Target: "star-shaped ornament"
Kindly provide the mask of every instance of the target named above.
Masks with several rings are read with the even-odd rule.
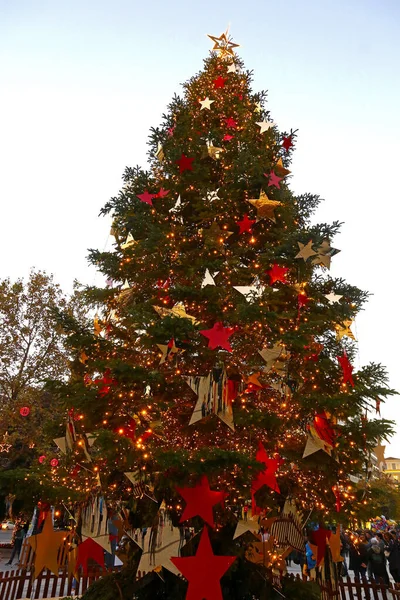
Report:
[[[231,117],[227,118],[225,120],[227,127],[234,129],[237,129],[237,122]]]
[[[280,177],[272,170],[271,169],[270,173],[264,173],[264,175],[268,180],[268,187],[272,187],[272,186],[277,188],[280,189],[280,182],[283,178],[284,177]]]
[[[288,136],[284,136],[283,138],[282,145],[286,151],[287,152],[288,152],[290,148],[294,145],[292,140],[292,136],[290,135]]]
[[[205,109],[210,110],[212,102],[213,104],[214,102],[214,100],[212,100],[208,97],[207,97],[203,100],[199,100],[200,105],[201,103],[201,109],[199,110],[203,110]]]
[[[287,267],[283,267],[275,263],[270,270],[266,271],[270,278],[270,284],[272,285],[277,282],[288,283],[287,278],[287,273],[291,270]]]
[[[173,338],[167,343],[169,344],[157,344],[157,345],[159,349],[162,354],[162,356],[160,360],[160,365],[165,363],[168,360],[172,359],[174,355],[176,355],[182,350],[176,346],[175,341]]]
[[[253,386],[259,388],[264,388],[263,384],[259,381],[259,377],[263,374],[259,371],[254,373],[253,373],[248,377],[246,379],[246,384],[250,386]]]
[[[312,264],[324,266],[329,269],[331,264],[331,258],[339,252],[339,250],[331,247],[328,239],[325,239],[317,249],[317,256],[312,260]]]
[[[195,556],[185,557],[175,557],[170,559],[171,561],[188,581],[189,583],[186,600],[223,600],[220,582],[222,577],[237,558],[236,556],[224,556],[214,555],[209,538],[208,531],[204,526],[201,536],[199,545]]]
[[[168,309],[164,307],[160,307],[155,305],[153,307],[156,311],[161,317],[169,316],[173,317],[189,319],[195,325],[199,323],[196,318],[192,316],[187,314],[184,304],[181,302],[179,302],[174,305],[172,309]]]
[[[228,36],[228,31],[222,34],[218,37],[214,36],[208,34],[208,36],[214,43],[212,50],[216,50],[220,58],[234,57],[234,50],[232,49],[239,47],[239,44],[234,44]]]
[[[234,137],[234,136],[229,134],[225,134],[223,138],[223,141],[228,141],[228,142],[232,140]]]
[[[1,443],[0,441],[0,453],[4,452],[7,453],[9,452],[11,447],[12,447],[12,444],[8,442],[9,435],[8,432],[5,432],[3,436],[3,439]]]
[[[255,460],[265,465],[265,469],[257,474],[252,483],[251,488],[252,496],[265,485],[277,492],[280,493],[280,489],[277,481],[276,474],[277,470],[283,462],[279,457],[273,458],[269,458],[262,443],[259,442]]]
[[[223,76],[218,76],[214,81],[213,79],[214,88],[217,89],[224,88],[225,84],[225,81],[228,79],[221,77]]]
[[[276,223],[275,209],[283,203],[276,201],[270,200],[262,189],[258,199],[250,199],[246,201],[252,204],[257,210],[257,221],[262,219],[267,218]]]
[[[182,496],[186,503],[186,505],[180,519],[180,524],[196,516],[200,516],[205,522],[212,527],[214,527],[213,506],[220,503],[223,508],[225,498],[228,493],[221,491],[212,491],[210,488],[207,476],[203,475],[199,483],[193,487],[177,488],[178,493]]]
[[[294,257],[297,259],[302,259],[306,262],[308,258],[317,255],[317,251],[316,253],[312,248],[313,241],[311,239],[306,245],[301,243],[302,242],[297,242],[299,247],[299,251],[297,255]]]
[[[81,565],[84,576],[88,574],[88,560],[92,560],[104,569],[105,568],[104,555],[104,551],[103,547],[92,539],[93,538],[88,537],[85,541],[78,545],[77,550],[76,565],[76,569]]]
[[[192,415],[189,424],[189,426],[209,416],[214,414],[234,431],[234,426],[232,404],[242,387],[241,381],[234,379],[229,379],[226,371],[219,367],[215,367],[207,376],[191,376],[186,378],[186,382],[197,395],[198,398]]]
[[[236,290],[244,296],[247,302],[255,301],[254,300],[261,297],[265,289],[265,287],[261,285],[257,278],[250,286],[233,286]]]
[[[343,355],[339,357],[339,355],[337,358],[343,372],[343,383],[349,383],[353,388],[354,386],[354,381],[352,375],[353,370],[353,366],[351,364],[345,351],[343,351]]]
[[[336,336],[338,340],[340,340],[345,336],[346,336],[354,340],[356,340],[355,336],[350,328],[352,324],[354,321],[351,319],[346,319],[343,321],[343,325],[339,324],[337,324],[335,328],[336,330]]]
[[[164,152],[163,147],[160,142],[158,142],[158,146],[155,155],[159,162],[163,162],[165,156]]]
[[[160,189],[158,193],[153,197],[158,198],[163,198],[167,196],[169,194],[170,190],[167,190],[162,187],[160,187]]]
[[[206,195],[206,200],[211,203],[216,200],[220,200],[221,199],[218,195],[219,188],[215,189],[217,190],[212,190],[207,192]]]
[[[53,526],[51,513],[48,513],[41,533],[28,537],[28,543],[35,554],[34,570],[35,578],[37,578],[43,569],[46,568],[51,571],[54,575],[58,576],[59,571],[58,554],[59,549],[63,544],[66,538],[66,531],[54,531]]]
[[[282,158],[279,158],[277,162],[274,167],[278,175],[282,177],[283,178],[290,174],[292,172],[291,171],[284,167],[283,163]]]
[[[281,343],[275,343],[272,348],[263,348],[259,353],[263,359],[266,363],[264,370],[268,371],[272,369],[279,373],[284,372],[286,368],[286,364],[290,357],[290,354]]]
[[[154,194],[150,194],[146,189],[142,194],[138,194],[137,197],[138,198],[142,201],[141,202],[148,204],[151,206],[153,206],[153,202],[152,201],[155,196]]]
[[[251,233],[252,229],[252,227],[256,222],[256,220],[250,220],[247,214],[245,214],[241,221],[236,222],[236,223],[239,227],[239,235],[245,232],[247,232]]]
[[[207,155],[213,159],[218,161],[221,157],[221,155],[225,150],[224,148],[216,147],[214,146],[212,142],[208,140],[206,144],[207,150]]]
[[[237,71],[236,65],[233,63],[229,65],[227,69],[227,73],[236,73]]]
[[[207,268],[204,275],[203,282],[202,280],[201,288],[203,288],[209,285],[215,286],[216,285],[214,279],[214,277],[219,273],[217,272],[212,275],[211,274],[208,268]]]
[[[182,152],[181,158],[175,161],[179,166],[179,170],[181,174],[182,173],[186,171],[186,170],[193,171],[193,166],[192,164],[194,160],[194,158],[188,157],[183,153]]]
[[[228,327],[224,327],[222,322],[216,322],[211,329],[205,330],[200,330],[200,334],[201,334],[209,340],[208,347],[213,350],[217,348],[221,348],[229,352],[233,352],[229,342],[229,338],[234,332],[234,328]]]
[[[232,233],[223,229],[222,231],[219,226],[216,222],[213,222],[208,229],[203,229],[199,230],[200,235],[204,238],[204,245],[209,248],[217,248],[221,246]]]
[[[135,240],[134,239],[131,233],[129,232],[126,239],[125,243],[121,244],[121,249],[125,250],[137,244],[138,242]]]
[[[255,123],[260,127],[260,132],[258,133],[262,134],[264,133],[274,126],[275,126],[275,122],[271,121],[267,121],[264,119],[263,121]]]
[[[339,302],[343,296],[344,295],[338,295],[333,292],[330,293],[325,295],[325,297],[331,305],[332,305]]]

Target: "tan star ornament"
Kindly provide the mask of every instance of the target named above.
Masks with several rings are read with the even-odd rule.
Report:
[[[336,324],[336,336],[338,340],[340,340],[345,336],[346,336],[354,340],[356,340],[355,336],[350,328],[354,320],[350,319],[347,319],[343,321],[343,325],[339,324]]]
[[[275,165],[275,171],[280,177],[284,177],[291,173],[291,171],[285,168],[283,164],[282,158],[279,158],[276,164]]]
[[[267,196],[265,192],[261,189],[259,199],[250,199],[246,201],[252,204],[257,210],[257,221],[262,219],[267,218],[276,223],[275,209],[283,203],[276,201],[270,200]]]
[[[302,259],[306,262],[308,258],[312,257],[317,255],[317,251],[316,253],[312,248],[313,241],[311,240],[305,245],[300,242],[297,242],[299,247],[299,251],[297,255],[294,257],[297,259]]]

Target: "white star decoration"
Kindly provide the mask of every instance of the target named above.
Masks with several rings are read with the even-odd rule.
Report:
[[[208,97],[203,100],[199,100],[200,105],[201,103],[201,109],[199,110],[207,109],[209,110],[211,106],[211,105],[214,101],[215,100],[210,100]]]
[[[252,285],[248,286],[233,286],[236,290],[244,296],[247,302],[249,302],[257,298],[261,297],[265,289],[265,287],[261,285],[257,279],[253,281]]]
[[[341,295],[334,294],[332,291],[330,294],[325,295],[325,298],[328,300],[331,305],[335,303],[338,303],[343,296]]]
[[[262,122],[258,122],[256,123],[260,128],[260,133],[263,133],[268,130],[276,124],[272,121],[266,121],[265,118]]]

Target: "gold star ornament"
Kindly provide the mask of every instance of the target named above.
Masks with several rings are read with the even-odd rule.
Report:
[[[338,340],[340,340],[345,336],[346,336],[354,340],[356,340],[356,339],[350,327],[354,321],[351,319],[346,319],[343,321],[343,325],[339,324],[336,325],[336,336]]]
[[[268,199],[266,193],[261,189],[259,199],[252,199],[246,200],[256,208],[257,212],[257,221],[267,218],[276,223],[276,218],[274,212],[276,208],[282,204],[281,202]]]
[[[183,318],[191,320],[194,325],[199,323],[196,318],[192,316],[187,314],[184,304],[180,302],[174,305],[172,309],[166,309],[168,308],[161,307],[154,305],[153,307],[156,311],[161,317],[170,316],[172,317]]]
[[[40,534],[33,535],[28,538],[28,542],[35,554],[34,570],[35,578],[37,578],[42,570],[46,568],[51,571],[54,575],[58,576],[59,566],[57,557],[60,546],[63,544],[66,538],[66,531],[54,531],[53,526],[51,513],[48,513],[44,523],[43,529]]]
[[[228,36],[228,31],[225,32],[218,37],[214,36],[208,34],[208,36],[214,43],[212,50],[216,50],[220,58],[234,57],[234,53],[233,49],[239,47],[239,44],[234,44]]]

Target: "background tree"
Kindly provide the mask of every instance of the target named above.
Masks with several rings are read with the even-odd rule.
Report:
[[[26,506],[32,506],[44,492],[45,497],[54,497],[54,486],[43,478],[43,474],[36,472],[39,456],[48,456],[49,452],[54,453],[53,431],[64,418],[65,407],[57,404],[51,392],[44,389],[49,379],[65,380],[69,373],[71,355],[63,340],[63,332],[56,318],[60,310],[66,315],[81,314],[83,309],[77,292],[69,299],[54,281],[53,276],[41,271],[32,270],[27,281],[19,279],[14,282],[7,278],[0,282],[0,440],[5,439],[6,443],[1,453],[0,496],[12,492],[17,494],[16,507],[21,507],[22,499]]]
[[[365,418],[375,406],[375,399],[392,395],[383,366],[370,364],[353,373],[352,361],[357,350],[350,324],[367,299],[368,294],[329,274],[330,261],[337,251],[330,244],[340,225],[311,222],[320,199],[313,194],[293,195],[288,186],[289,165],[296,136],[294,132],[279,132],[266,107],[266,92],[253,93],[250,73],[232,50],[233,45],[221,35],[203,70],[184,85],[184,95],[173,99],[160,127],[150,133],[149,170],[126,168],[122,192],[107,203],[101,213],[112,215],[115,246],[111,252],[91,251],[91,260],[113,284],[103,289],[88,289],[88,299],[100,311],[94,325],[95,335],[69,324],[73,346],[78,349],[70,382],[58,384],[58,392],[68,406],[85,416],[79,424],[82,432],[95,432],[96,440],[91,451],[94,487],[100,472],[101,491],[110,503],[132,502],[132,489],[123,472],[139,471],[144,482],[153,485],[157,500],[175,508],[183,503],[177,489],[194,488],[205,474],[212,489],[226,492],[226,504],[234,506],[251,500],[255,512],[260,509],[277,515],[289,495],[305,513],[313,510],[313,521],[347,520],[361,501],[349,485],[349,475],[361,472],[368,452],[392,431],[389,421]],[[227,597],[259,595],[258,579],[249,577],[252,568],[233,541],[232,512],[218,513],[219,533],[212,536],[220,554],[239,556],[222,584]],[[76,486],[84,492],[88,485],[76,475]],[[76,461],[77,448],[68,460]],[[303,457],[305,446],[311,451]]]

